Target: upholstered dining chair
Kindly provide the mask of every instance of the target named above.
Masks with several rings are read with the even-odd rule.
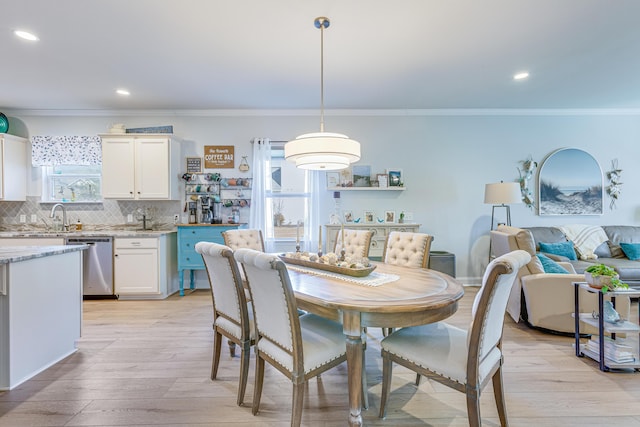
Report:
[[[372,230],[360,230],[348,229],[344,228],[344,241],[345,257],[351,257],[355,256],[364,257],[368,257],[372,238],[374,233]],[[333,252],[336,254],[340,254],[343,247],[342,236],[341,231],[337,231]]]
[[[233,252],[228,246],[207,242],[198,242],[195,247],[196,252],[201,254],[204,262],[211,288],[213,307],[213,315],[214,345],[211,375],[212,380],[216,379],[220,359],[222,336],[226,336],[230,343],[234,344],[231,354],[233,358],[236,344],[241,348],[240,377],[238,391],[237,404],[242,405],[248,379],[250,348],[255,342],[255,332],[251,303],[247,302],[237,263],[233,257]]]
[[[404,266],[418,268],[427,268],[428,264],[430,247],[433,240],[433,236],[421,233],[393,231],[388,234],[386,239],[383,251],[382,259],[384,263]]]
[[[223,237],[225,244],[233,250],[241,248],[248,248],[264,252],[265,249],[262,231],[258,229],[237,229],[233,230],[228,230],[221,233]]]
[[[290,379],[293,385],[291,426],[299,426],[301,422],[305,383],[310,379],[346,361],[346,341],[341,324],[312,314],[298,316],[296,299],[292,289],[286,265],[276,256],[249,249],[238,249],[234,254],[236,261],[240,262],[244,268],[253,303],[254,316],[256,323],[256,358],[255,381],[252,412],[258,414],[263,386],[265,362],[267,362]]]
[[[470,426],[481,426],[481,421],[479,400],[481,391],[492,379],[494,392],[499,418],[502,426],[508,426],[503,388],[502,371],[503,358],[502,349],[502,335],[507,302],[512,287],[519,269],[530,261],[531,257],[526,251],[518,250],[506,254],[492,261],[485,272],[482,285],[474,301],[472,309],[472,318],[468,331],[443,322],[399,329],[381,341],[381,349],[383,360],[382,394],[379,417],[384,418],[391,384],[392,366],[394,362],[427,377],[466,394],[468,417]]]

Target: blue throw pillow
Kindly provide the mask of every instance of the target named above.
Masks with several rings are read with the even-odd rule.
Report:
[[[543,267],[545,273],[557,273],[568,274],[569,272],[563,267],[550,258],[542,254],[537,254],[537,258],[538,257]]]
[[[640,243],[619,243],[620,246],[625,255],[631,260],[639,260],[640,258]]]
[[[575,251],[573,241],[568,241],[564,242],[552,243],[547,243],[539,242],[540,252],[544,252],[556,255],[564,256],[571,260],[577,260],[577,256]]]

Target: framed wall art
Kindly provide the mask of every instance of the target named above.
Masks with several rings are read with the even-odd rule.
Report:
[[[388,223],[394,223],[396,222],[396,218],[395,220],[396,215],[395,211],[385,211],[385,222]]]
[[[355,187],[371,187],[371,166],[367,165],[353,165],[352,168],[353,182]]]
[[[373,224],[375,221],[375,215],[374,211],[369,210],[365,210],[364,213],[364,223],[371,224]]]
[[[340,173],[338,172],[328,172],[326,173],[327,183],[327,187],[330,188],[338,187],[340,184]]]
[[[391,186],[401,186],[403,185],[402,176],[402,171],[399,169],[388,169],[387,172],[389,178],[388,181],[388,185]]]
[[[353,214],[351,210],[346,210],[343,215],[345,224],[346,223],[353,223],[354,221]]]
[[[202,171],[202,158],[200,157],[186,157],[186,172],[189,173],[201,173]]]
[[[549,155],[540,168],[538,189],[539,193],[539,215],[603,215],[603,176],[601,168],[595,158],[585,151],[574,148],[566,148],[557,150]]]

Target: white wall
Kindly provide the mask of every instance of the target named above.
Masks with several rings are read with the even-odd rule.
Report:
[[[378,115],[326,113],[326,130],[344,133],[362,143],[362,163],[371,165],[373,174],[388,168],[402,168],[406,192],[341,192],[341,207],[359,216],[364,209],[374,210],[380,217],[385,210],[413,212],[415,222],[422,224],[421,231],[435,235],[432,250],[446,250],[456,254],[457,276],[466,283],[477,283],[487,262],[491,207],[483,204],[484,184],[492,182],[517,180],[519,162],[531,155],[540,165],[547,155],[559,148],[573,147],[582,149],[593,155],[604,171],[610,170],[612,159],[618,159],[622,174],[622,194],[614,211],[609,210],[609,198],[605,195],[605,213],[601,216],[541,217],[523,205],[516,205],[511,208],[513,226],[554,225],[566,223],[613,224],[637,224],[640,219],[640,171],[636,167],[640,154],[640,119],[638,115],[580,112],[573,114],[557,112],[506,113],[454,112],[449,113],[435,112]],[[275,140],[287,140],[320,127],[316,115],[232,115],[164,116],[159,115],[117,116],[41,116],[16,113],[12,115],[23,122],[30,135],[82,135],[103,133],[114,123],[124,123],[128,127],[174,125],[174,133],[186,140],[185,156],[202,156],[203,145],[236,145],[236,165],[244,154],[252,157],[250,140],[254,137],[268,137]],[[327,218],[334,207],[332,193],[327,191],[323,196],[322,217]],[[37,188],[35,181],[30,188]]]

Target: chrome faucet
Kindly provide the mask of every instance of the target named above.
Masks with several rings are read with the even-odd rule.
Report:
[[[66,209],[64,205],[60,203],[57,203],[52,207],[50,215],[50,218],[54,218],[55,212],[55,211],[58,207],[61,208],[63,216],[63,230],[65,231],[69,231],[69,225],[67,219]]]

